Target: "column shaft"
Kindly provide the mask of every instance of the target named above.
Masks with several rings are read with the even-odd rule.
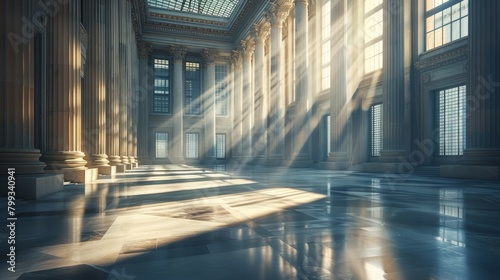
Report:
[[[80,40],[80,1],[76,0],[60,6],[57,14],[53,17],[49,17],[47,37],[47,114],[47,151],[43,153],[43,159],[47,165],[47,170],[62,170],[63,172],[75,170],[86,170],[84,154],[81,150],[81,64],[82,58]]]
[[[172,162],[183,162],[184,158],[184,137],[183,118],[184,114],[183,97],[184,88],[183,75],[183,59],[187,51],[184,47],[175,46],[170,49],[170,53],[172,54],[174,63],[173,68],[173,111],[172,109],[173,117],[173,134],[174,134],[172,139],[173,143]]]
[[[265,158],[267,153],[267,106],[267,91],[265,87],[265,80],[267,72],[266,70],[264,44],[265,40],[269,33],[270,28],[267,22],[265,22],[255,26],[253,35],[255,42],[255,48],[254,59],[255,57],[254,82],[255,87],[254,96],[254,123],[255,125],[254,134],[252,138],[254,141],[253,145],[254,149],[254,157],[261,158]]]
[[[7,168],[15,168],[16,174],[42,174],[45,164],[39,161],[40,155],[40,150],[34,148],[34,90],[35,83],[34,72],[34,61],[33,52],[35,29],[26,27],[21,19],[31,19],[32,7],[31,1],[22,1],[8,0],[0,2],[0,12],[2,20],[0,27],[0,52],[2,59],[0,66],[0,102],[3,106],[0,116],[0,169],[1,175],[7,175]]]
[[[271,51],[270,104],[270,113],[268,126],[269,138],[268,159],[278,164],[283,159],[284,153],[284,144],[285,132],[284,128],[285,122],[284,80],[285,72],[283,60],[282,45],[282,27],[284,19],[286,19],[289,11],[292,5],[290,1],[286,1],[280,4],[276,3],[271,3],[271,5],[268,17],[271,24],[271,38],[270,47]]]
[[[106,5],[106,49],[106,108],[106,150],[108,155],[109,165],[114,166],[119,165],[121,162],[119,146],[119,139],[120,103],[120,72],[119,63],[120,55],[119,26],[119,0],[111,0],[105,1]]]
[[[346,23],[346,17],[347,5],[346,0],[333,0],[331,8],[331,22],[337,24],[332,24],[331,50],[332,54],[331,67],[330,110],[331,121],[330,150],[328,161],[337,163],[333,166],[329,165],[335,169],[345,169],[348,159],[348,144],[347,142],[349,133],[348,120],[347,78],[347,73],[346,62],[347,56],[346,47],[346,36],[347,32]]]
[[[309,60],[308,27],[308,0],[296,0],[295,7],[295,83],[295,116],[293,124],[294,130],[294,153],[293,157],[294,161],[305,161],[304,164],[312,164],[311,160],[310,145],[309,139],[311,134],[311,98],[309,88]]]
[[[143,162],[147,162],[149,157],[148,152],[149,118],[149,113],[148,98],[150,91],[152,88],[151,83],[155,77],[153,71],[147,63],[152,51],[152,46],[150,43],[142,42],[139,46],[139,84],[139,94],[138,117],[137,134],[138,140],[137,138],[138,157],[141,163]],[[149,79],[151,75],[153,79]]]
[[[500,151],[500,78],[500,28],[499,30],[500,20],[498,15],[500,11],[500,1],[469,1],[469,86],[467,92],[467,103],[466,149],[464,153],[464,162],[468,164],[483,165],[499,165]]]
[[[120,73],[119,77],[120,81],[119,106],[120,106],[119,129],[119,150],[122,163],[126,164],[130,163],[128,155],[128,110],[128,103],[129,105],[128,94],[129,89],[128,86],[128,52],[129,52],[128,45],[129,45],[127,33],[127,23],[128,25],[127,16],[127,1],[119,1],[119,17],[120,21],[119,36],[120,44],[119,61]]]
[[[251,89],[252,87],[252,77],[251,68],[252,56],[254,49],[254,41],[250,38],[245,39],[242,43],[243,56],[242,69],[243,84],[242,93],[242,156],[248,158],[252,157],[252,116],[253,106],[251,97],[253,93]]]
[[[90,0],[84,2],[83,13],[83,23],[86,28],[89,35],[89,45],[87,49],[87,54],[86,73],[82,87],[83,89],[82,108],[83,114],[82,127],[82,146],[83,150],[86,154],[87,166],[91,167],[108,166],[106,150],[106,131],[105,127],[106,117],[106,107],[105,50],[104,4],[102,0]]]
[[[206,69],[204,76],[204,82],[203,101],[205,128],[205,161],[209,162],[215,160],[215,147],[216,127],[215,104],[215,56],[217,55],[217,51],[209,49],[205,49],[203,53],[203,57],[205,61]]]
[[[403,1],[395,0],[385,0],[384,5],[384,11],[396,11],[387,13],[386,22],[384,26],[384,34],[388,34],[384,38],[384,72],[383,81],[384,95],[383,104],[384,108],[383,113],[383,149],[381,152],[381,161],[399,162],[398,158],[405,154],[404,129],[404,112],[405,108],[404,103],[404,94],[405,90],[404,81],[404,24]]]
[[[242,123],[241,125],[242,117],[242,60],[241,53],[237,51],[233,51],[232,60],[232,64],[234,69],[233,98],[234,103],[233,108],[233,147],[232,154],[233,158],[240,158],[242,154]]]

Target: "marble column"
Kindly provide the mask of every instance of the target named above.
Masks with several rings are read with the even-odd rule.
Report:
[[[253,40],[250,36],[241,42],[243,60],[242,65],[242,78],[243,83],[242,94],[242,140],[242,157],[245,158],[244,161],[248,162],[252,156],[252,113],[253,109],[252,98],[253,93],[252,90],[252,69],[251,65],[252,61],[252,55],[254,51],[255,45]]]
[[[255,51],[254,56],[255,60],[254,81],[255,88],[254,91],[254,133],[253,137],[254,157],[258,159],[265,159],[267,152],[267,107],[267,90],[265,87],[265,79],[267,76],[264,45],[266,39],[269,34],[270,26],[268,22],[262,22],[254,26],[253,33],[255,44]]]
[[[66,180],[77,182],[88,182],[97,178],[97,169],[88,170],[81,147],[82,118],[81,107],[81,79],[82,55],[80,41],[80,1],[71,1],[64,5],[60,5],[58,12],[54,17],[49,17],[47,37],[47,144],[47,150],[43,154],[42,160],[47,164],[46,172],[63,173]]]
[[[2,112],[0,116],[0,176],[6,176],[8,168],[15,168],[16,175],[27,174],[42,174],[45,164],[39,160],[41,155],[39,150],[34,148],[34,128],[35,124],[34,115],[34,88],[35,84],[33,51],[34,47],[34,37],[36,30],[23,27],[20,18],[31,18],[32,6],[29,1],[21,1],[7,0],[0,3],[0,12],[2,20],[0,27],[0,52],[2,59],[0,66],[0,102],[2,106]]]
[[[269,10],[266,16],[271,24],[271,29],[270,33],[271,39],[270,45],[271,59],[270,96],[270,113],[268,127],[268,135],[269,139],[268,144],[268,162],[273,165],[280,164],[284,156],[284,144],[285,132],[284,128],[285,122],[285,113],[284,82],[285,70],[282,49],[282,34],[283,22],[287,17],[292,5],[292,1],[278,1],[270,3]]]
[[[293,123],[293,152],[291,166],[299,166],[303,167],[312,165],[310,141],[311,133],[311,93],[309,89],[309,55],[308,20],[308,0],[295,0],[295,52],[294,56],[295,62],[295,113]]]
[[[111,0],[105,1],[106,5],[105,9],[106,11],[106,46],[105,50],[106,54],[106,132],[106,149],[110,166],[121,166],[122,161],[121,160],[119,147],[120,143],[119,135],[120,108],[120,69],[119,65],[120,57],[119,24],[119,0]]]
[[[127,1],[126,10],[126,28],[127,56],[126,55],[127,63],[127,74],[126,78],[127,86],[127,105],[128,109],[127,116],[127,155],[132,167],[135,167],[136,160],[135,159],[136,154],[134,154],[134,111],[135,105],[133,97],[134,93],[133,81],[134,73],[137,69],[135,65],[133,65],[133,56],[137,55],[135,48],[136,44],[135,39],[135,34],[132,25],[131,9],[131,5],[130,1]]]
[[[461,168],[452,168],[451,172],[454,177],[499,180],[500,176],[500,83],[500,38],[499,19],[500,1],[469,1],[469,83],[467,87],[466,116],[466,147],[461,163],[463,164]]]
[[[216,127],[215,104],[215,59],[218,52],[217,50],[209,49],[205,49],[202,54],[203,60],[204,58],[206,68],[204,74],[204,88],[202,100],[203,100],[203,108],[205,127],[205,138],[204,136],[205,154],[204,161],[207,163],[212,163],[215,159],[215,147]]]
[[[405,111],[404,57],[404,15],[403,11],[404,1],[396,0],[386,0],[384,3],[384,10],[388,11],[384,28],[384,60],[383,83],[384,96],[383,101],[383,150],[381,151],[380,162],[400,163],[406,152],[405,133],[404,129]],[[392,172],[399,172],[397,166]]]
[[[138,131],[137,135],[138,139],[137,140],[138,158],[141,163],[146,163],[149,159],[148,149],[149,135],[149,113],[148,98],[150,90],[153,90],[152,82],[154,81],[154,74],[148,65],[148,61],[153,49],[151,43],[145,42],[140,42],[139,47],[139,86],[138,123],[137,127]]]
[[[347,86],[347,30],[346,26],[347,4],[347,0],[333,0],[331,7],[331,20],[332,24],[331,41],[332,58],[331,63],[330,114],[331,118],[330,127],[330,153],[325,164],[328,169],[344,169],[348,167],[349,163],[348,141],[349,129],[348,122],[349,114]]]
[[[187,52],[187,48],[180,46],[172,46],[169,51],[173,58],[173,87],[172,91],[173,95],[173,139],[172,145],[173,149],[171,161],[175,163],[180,163],[184,161],[184,137],[183,118],[184,114],[183,97],[184,90],[183,71],[183,60]]]
[[[232,62],[232,66],[234,75],[233,90],[233,133],[232,157],[236,160],[240,160],[242,153],[241,145],[242,137],[242,123],[241,125],[242,117],[242,57],[240,51],[233,51],[231,58]]]
[[[119,62],[120,72],[119,77],[120,81],[119,104],[120,109],[119,120],[119,148],[121,160],[127,167],[130,162],[128,155],[128,116],[129,112],[128,108],[129,102],[128,97],[129,89],[127,80],[129,76],[128,73],[129,69],[128,60],[129,44],[127,32],[128,19],[127,15],[128,11],[127,6],[127,1],[119,1],[119,40],[120,44],[119,57]]]
[[[106,99],[105,54],[105,28],[104,23],[105,3],[101,0],[91,0],[83,2],[83,23],[86,28],[89,35],[89,44],[87,50],[86,76],[83,80],[82,90],[82,113],[83,117],[82,124],[82,148],[86,155],[87,167],[94,167],[99,168],[99,173],[107,175],[111,175],[106,152]]]

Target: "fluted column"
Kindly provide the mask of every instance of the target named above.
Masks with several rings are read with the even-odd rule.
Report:
[[[84,154],[81,149],[81,68],[80,23],[80,1],[70,1],[64,5],[60,5],[58,12],[54,17],[49,17],[47,37],[47,132],[47,151],[43,153],[43,159],[47,165],[46,170],[60,170],[66,174],[72,171],[88,169],[85,166]]]
[[[500,68],[500,28],[500,21],[499,17],[500,7],[500,1],[469,1],[469,83],[467,91],[467,105],[466,148],[464,155],[463,162],[467,164],[480,165],[500,165]]]
[[[143,162],[147,162],[149,157],[148,148],[149,131],[148,126],[149,113],[148,98],[150,89],[152,89],[151,84],[154,81],[149,79],[152,69],[149,68],[148,61],[153,49],[151,43],[145,42],[141,42],[139,45],[139,87],[140,97],[138,101],[138,126],[137,124],[138,134],[137,144],[138,146],[138,157],[141,163]]]
[[[184,88],[183,75],[183,60],[187,52],[187,48],[180,46],[171,46],[170,51],[173,58],[173,120],[173,142],[172,162],[181,162],[185,159],[183,158],[184,146],[184,139],[183,118],[184,114],[183,97]]]
[[[0,101],[2,108],[0,115],[0,174],[6,176],[8,168],[15,168],[16,175],[27,174],[41,174],[45,165],[39,159],[41,155],[39,150],[34,148],[34,65],[33,50],[34,42],[33,37],[27,37],[26,30],[33,33],[37,31],[28,29],[23,25],[22,18],[31,18],[32,8],[31,1],[6,0],[0,2],[0,12],[2,24],[0,24],[0,54],[2,62],[0,66]]]
[[[331,44],[332,55],[331,66],[330,111],[331,118],[330,127],[330,153],[328,157],[329,164],[327,165],[332,169],[346,169],[349,159],[348,148],[348,130],[349,128],[347,123],[349,114],[348,110],[347,87],[347,52],[346,37],[347,33],[346,22],[347,0],[333,0],[331,8],[331,23],[332,21]]]
[[[205,62],[206,69],[204,75],[204,80],[203,103],[203,107],[205,126],[205,143],[205,161],[210,162],[215,160],[215,140],[216,134],[215,97],[215,58],[218,53],[218,50],[209,49],[205,49],[202,54],[203,58]]]
[[[270,45],[271,51],[271,62],[270,105],[270,113],[268,127],[269,139],[268,158],[271,164],[279,164],[284,155],[284,143],[285,133],[284,129],[285,119],[284,80],[285,70],[283,61],[282,44],[282,32],[283,22],[287,17],[290,9],[292,5],[291,1],[277,1],[270,4],[270,8],[267,16],[271,24],[271,29],[270,33],[271,39]]]
[[[242,67],[243,86],[242,91],[242,156],[249,159],[252,155],[252,115],[253,107],[252,100],[251,96],[253,95],[252,90],[252,75],[251,70],[252,56],[255,47],[253,39],[251,37],[247,37],[242,43],[243,66]]]
[[[127,105],[128,109],[127,114],[127,153],[128,159],[131,164],[136,162],[135,158],[136,154],[134,154],[134,108],[136,104],[134,104],[133,93],[134,95],[133,79],[134,75],[133,72],[137,70],[133,63],[133,58],[131,58],[137,54],[137,52],[133,50],[136,45],[134,31],[132,27],[131,6],[130,1],[126,1],[126,30],[125,39],[127,43],[127,53],[126,57],[127,61],[127,74],[126,78],[127,88]]]
[[[264,58],[265,56],[264,43],[268,34],[269,36],[270,27],[268,22],[264,22],[255,25],[253,31],[253,35],[255,42],[255,51],[254,56],[255,60],[254,79],[254,83],[255,87],[254,92],[254,133],[253,137],[254,157],[261,158],[265,158],[267,149],[267,132],[267,91],[265,87],[265,79],[267,75],[266,66]]]
[[[311,135],[311,93],[309,90],[309,66],[308,19],[308,0],[296,0],[295,3],[295,97],[295,114],[293,124],[294,132],[292,165],[306,166],[312,164],[310,143],[309,139]]]
[[[404,129],[405,110],[404,97],[405,88],[404,83],[404,16],[403,9],[404,1],[396,0],[384,0],[384,10],[388,11],[384,28],[384,66],[383,83],[384,95],[383,104],[384,108],[383,113],[383,148],[380,159],[381,161],[392,162],[400,162],[400,157],[406,153]]]
[[[240,51],[233,51],[231,59],[232,59],[232,66],[234,75],[233,90],[233,103],[234,101],[233,110],[233,142],[232,155],[234,159],[239,159],[242,155],[241,151],[242,131],[242,123],[241,125],[242,117],[242,59]]]
[[[105,47],[104,2],[101,0],[84,1],[83,10],[83,23],[86,28],[89,35],[89,44],[87,50],[86,74],[82,86],[82,111],[83,115],[82,126],[82,148],[86,155],[87,167],[94,167],[109,166],[106,151],[106,131],[105,127],[106,117],[106,101],[105,56]]]
[[[119,60],[120,73],[119,76],[120,85],[119,100],[120,111],[119,118],[119,148],[121,160],[123,164],[128,164],[130,163],[128,155],[128,106],[129,102],[128,97],[128,72],[129,68],[128,63],[128,54],[129,50],[128,46],[127,25],[128,24],[127,17],[127,1],[119,1],[119,39],[120,43]]]
[[[106,55],[106,135],[106,150],[108,155],[109,165],[116,166],[121,164],[119,145],[119,139],[120,103],[120,70],[119,63],[120,55],[119,26],[120,21],[119,16],[119,0],[111,0],[105,1],[106,5],[106,49],[105,47]]]

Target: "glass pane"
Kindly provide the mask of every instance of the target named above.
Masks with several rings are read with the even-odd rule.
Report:
[[[467,15],[468,15],[468,0],[463,0],[461,3],[461,16],[463,17]]]
[[[468,35],[468,17],[465,17],[461,19],[461,37],[469,36]]]
[[[437,12],[439,13],[436,13],[434,17],[435,19],[435,27],[436,29],[442,26],[443,21],[442,12]]]
[[[450,23],[451,19],[451,11],[452,13],[451,7],[446,9],[443,12],[443,25]]]
[[[458,20],[460,17],[460,3],[453,5],[452,8],[452,21]]]
[[[435,31],[435,47],[438,47],[442,45],[443,43],[443,30],[444,29],[440,28]]]
[[[453,41],[459,39],[460,37],[460,21],[454,21],[452,24],[452,39]]]
[[[429,50],[435,47],[434,40],[434,32],[429,32],[427,35],[426,40],[427,46],[427,50]]]
[[[449,43],[451,40],[451,25],[449,24],[443,27],[443,44]]]
[[[434,15],[430,16],[429,16],[426,21],[426,30],[427,32],[435,30],[434,29]]]
[[[428,11],[434,8],[434,0],[426,0],[426,11]]]

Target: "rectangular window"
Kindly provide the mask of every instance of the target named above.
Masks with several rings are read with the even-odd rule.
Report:
[[[365,0],[364,37],[365,48],[364,53],[365,69],[365,73],[369,73],[381,69],[383,66],[383,10],[382,8],[383,0]]]
[[[430,50],[459,39],[468,36],[468,0],[426,0],[425,5],[425,19],[426,41],[426,50]]]
[[[437,111],[436,115],[437,119],[437,125],[439,128],[439,155],[444,156],[463,155],[463,150],[465,149],[466,111],[466,85],[439,91],[436,96],[437,100]]]
[[[185,145],[186,151],[185,150],[186,156],[186,158],[198,158],[198,149],[199,145],[198,144],[199,136],[198,138],[198,133],[187,133],[186,136],[186,141]]]
[[[226,135],[224,134],[216,134],[216,158],[219,159],[225,159],[226,157],[225,146],[226,148]]]
[[[164,59],[154,59],[154,86],[153,111],[156,113],[170,113],[170,80],[169,61]]]
[[[200,76],[200,64],[192,62],[186,62],[185,65],[185,110],[186,114],[201,114],[201,108],[200,95],[201,91]]]
[[[329,114],[327,117],[326,115],[325,121],[326,141],[326,156],[328,157],[331,151],[331,117]]]
[[[380,156],[380,153],[383,147],[383,104],[376,104],[371,106],[371,156]]]
[[[155,148],[156,154],[156,158],[167,158],[168,156],[168,133],[164,132],[156,132],[156,138],[155,136],[156,142]]]
[[[228,69],[227,65],[215,65],[215,77],[216,81],[215,96],[215,101],[216,115],[225,116],[227,115],[228,111],[227,101],[227,97],[228,93],[227,92],[228,88],[227,75]]]
[[[331,16],[330,18],[331,12],[331,7],[330,0],[323,0],[324,2],[322,9],[322,14],[321,12],[322,20],[321,24],[322,32],[321,37],[322,41],[322,45],[321,49],[322,53],[321,66],[321,90],[326,90],[330,88],[330,82],[331,84],[330,77],[331,73],[330,72],[330,66],[331,56],[330,51],[331,47],[330,40],[330,35],[331,31],[330,28]]]

